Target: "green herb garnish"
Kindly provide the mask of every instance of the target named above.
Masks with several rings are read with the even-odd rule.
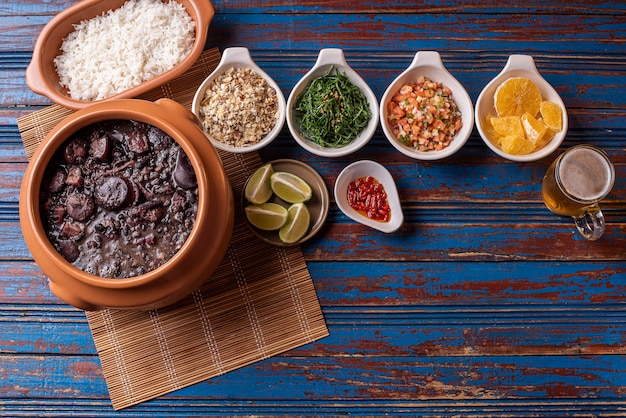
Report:
[[[353,141],[367,125],[371,117],[371,111],[366,98],[359,88],[350,81],[346,75],[336,72],[332,67],[327,73],[313,80],[307,87],[301,96],[297,99],[295,107],[296,115],[300,119],[301,134],[313,142],[323,147],[342,147]]]

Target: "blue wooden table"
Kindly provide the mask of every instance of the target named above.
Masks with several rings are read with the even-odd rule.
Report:
[[[380,128],[365,149],[337,160],[317,157],[299,148],[285,127],[279,138],[261,153],[264,160],[294,157],[319,170],[330,190],[341,168],[358,159],[373,159],[384,164],[396,179],[407,221],[401,230],[389,236],[350,221],[332,201],[326,227],[302,247],[331,335],[311,344],[118,412],[113,410],[85,314],[59,300],[48,290],[46,278],[33,261],[21,235],[18,214],[18,195],[27,160],[15,120],[50,104],[48,100],[29,91],[23,75],[42,25],[74,1],[8,0],[0,3],[0,416],[294,416],[305,415],[328,416],[625,416],[626,406],[626,2],[591,0],[505,2],[449,1],[338,1],[316,2],[268,1],[214,1],[216,12],[206,47],[247,46],[256,62],[276,80],[286,96],[325,46],[342,48],[350,65],[369,83],[378,98],[419,50],[438,50],[449,71],[465,86],[473,101],[513,53],[532,55],[540,72],[559,92],[569,111],[569,133],[561,148],[548,158],[532,163],[513,163],[494,155],[475,132],[460,152],[441,162],[418,162],[400,154],[387,142]],[[616,185],[604,203],[608,231],[598,242],[586,242],[574,232],[571,220],[552,215],[541,202],[540,183],[547,166],[560,152],[579,143],[592,143],[605,149],[616,165]]]

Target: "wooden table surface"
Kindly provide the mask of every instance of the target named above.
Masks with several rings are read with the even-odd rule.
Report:
[[[207,47],[248,46],[254,60],[276,80],[286,96],[315,61],[321,47],[343,47],[347,61],[370,85],[378,98],[419,50],[438,50],[447,69],[464,85],[474,102],[485,85],[501,70],[510,54],[532,54],[540,71],[561,95],[569,113],[569,132],[561,148],[551,156],[533,163],[514,163],[496,156],[481,140],[476,129],[460,152],[443,161],[421,162],[403,156],[388,143],[380,128],[370,143],[356,154],[334,159],[316,157],[298,146],[285,127],[276,142],[261,152],[262,159],[293,158],[309,163],[322,175],[330,191],[341,168],[358,159],[373,159],[385,165],[396,179],[407,222],[396,234],[383,234],[347,219],[332,201],[327,223],[318,237],[301,245],[331,334],[325,339],[121,411],[114,413],[85,314],[52,295],[45,277],[33,260],[20,232],[17,198],[27,161],[15,119],[51,104],[48,99],[30,92],[23,76],[42,25],[74,1],[7,0],[0,7],[0,416],[293,416],[306,415],[329,416],[626,416],[626,2],[591,0],[503,2],[459,1],[331,1],[318,2],[217,0]],[[551,214],[541,202],[540,183],[548,165],[559,153],[578,143],[592,143],[605,149],[615,164],[617,180],[603,207],[608,224],[606,233],[598,242],[587,242],[574,232],[572,220]]]

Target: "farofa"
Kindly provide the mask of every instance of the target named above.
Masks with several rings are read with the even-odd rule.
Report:
[[[208,87],[200,104],[200,112],[203,127],[210,136],[220,142],[237,147],[251,146],[257,143],[273,129],[278,118],[279,110],[277,92],[268,84],[266,80],[250,68],[236,68],[232,67],[216,78]]]

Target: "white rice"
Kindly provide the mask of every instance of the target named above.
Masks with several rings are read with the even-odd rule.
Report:
[[[103,99],[134,87],[173,68],[189,54],[195,38],[195,23],[181,4],[175,1],[163,2],[159,0],[130,0],[121,7],[75,25],[75,30],[64,39],[61,47],[62,53],[55,58],[54,62],[61,85],[67,88],[72,99],[87,101]]]

